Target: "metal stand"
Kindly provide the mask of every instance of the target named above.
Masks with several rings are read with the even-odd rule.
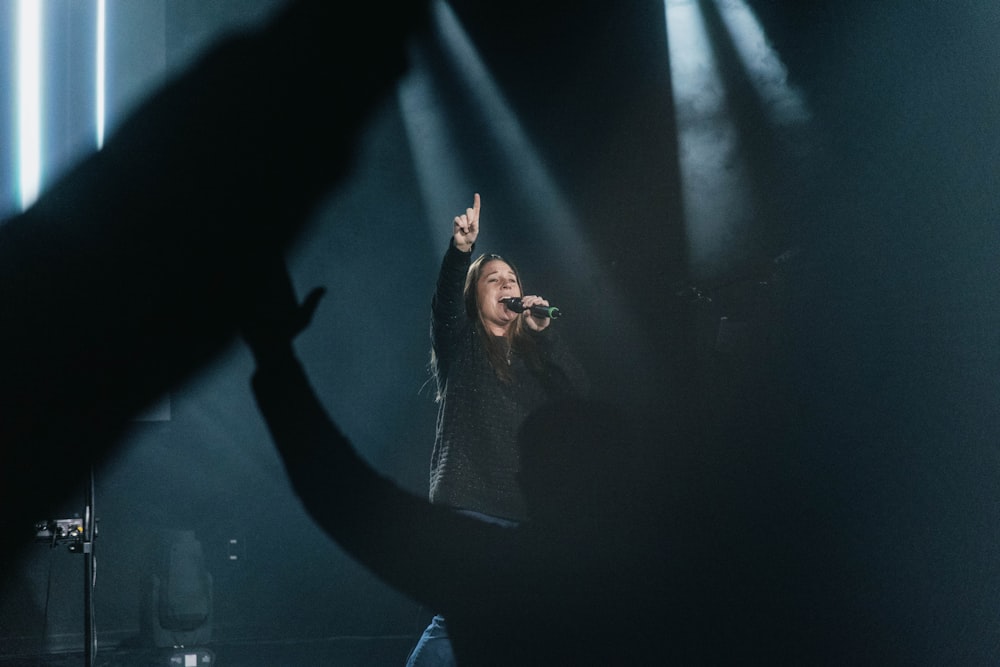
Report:
[[[96,564],[94,550],[94,541],[96,537],[96,521],[94,511],[94,473],[91,467],[86,492],[83,526],[83,537],[80,545],[84,558],[84,605],[85,667],[92,667],[96,659],[97,643],[94,620],[94,602],[93,593],[96,582]]]
[[[50,547],[55,547],[57,543],[69,542],[69,551],[84,554],[84,607],[85,667],[93,667],[96,658],[97,644],[94,620],[94,599],[93,594],[96,581],[96,562],[94,552],[94,543],[97,535],[96,518],[94,507],[95,486],[93,469],[91,466],[85,491],[85,505],[82,519],[64,519],[43,521],[36,524],[36,540],[50,543]]]

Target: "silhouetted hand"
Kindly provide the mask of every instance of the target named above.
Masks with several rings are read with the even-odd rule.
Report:
[[[324,287],[317,287],[311,290],[300,305],[297,300],[290,276],[284,263],[280,262],[271,268],[271,274],[257,297],[253,302],[242,325],[242,334],[259,364],[276,356],[291,353],[291,341],[310,324],[320,300],[326,291]]]

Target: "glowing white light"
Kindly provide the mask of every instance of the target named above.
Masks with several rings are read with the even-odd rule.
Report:
[[[96,48],[96,61],[95,65],[96,77],[96,116],[95,120],[96,134],[96,145],[99,150],[104,144],[105,121],[105,64],[106,54],[105,50],[106,40],[105,28],[106,14],[105,0],[98,0],[97,5]]]
[[[26,210],[38,196],[41,179],[41,86],[42,0],[19,0],[17,8],[17,83],[18,105],[19,173],[21,208]]]
[[[809,114],[802,95],[789,84],[787,69],[776,52],[772,48],[756,16],[742,0],[732,0],[724,6],[720,16],[727,26],[734,45],[754,86],[761,98],[772,121],[777,125],[782,125],[802,123],[809,120]]]
[[[743,138],[740,134],[738,99],[733,100],[715,56],[705,23],[702,4],[694,0],[666,0],[665,4],[685,217],[690,259],[697,271],[710,271],[727,266],[735,248],[746,247],[752,208],[751,178]],[[757,92],[768,126],[785,134],[803,127],[810,118],[803,97],[788,83],[787,70],[770,44],[757,18],[743,0],[718,0],[715,6],[742,65],[742,71]]]
[[[739,151],[738,134],[731,115],[728,96],[710,45],[700,8],[696,2],[672,0],[666,3],[666,15],[685,217],[690,259],[696,270],[711,266],[726,259],[721,254],[725,249],[738,246],[743,223],[739,212],[747,209],[746,175]]]

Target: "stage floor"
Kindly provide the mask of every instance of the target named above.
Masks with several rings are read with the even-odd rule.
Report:
[[[331,667],[402,667],[418,635],[362,638],[334,638],[323,640],[272,642],[211,643],[204,647],[209,653],[191,647],[174,651],[168,649],[100,648],[92,667],[204,667]],[[0,667],[82,667],[86,664],[83,652],[42,655],[0,656]]]

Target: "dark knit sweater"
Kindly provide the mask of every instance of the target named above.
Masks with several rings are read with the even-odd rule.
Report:
[[[519,466],[516,445],[516,431],[526,416],[546,400],[563,394],[584,392],[586,383],[582,369],[560,340],[552,325],[541,332],[527,331],[535,338],[544,366],[541,371],[532,371],[521,356],[515,353],[510,361],[513,379],[510,383],[500,380],[489,363],[481,332],[465,311],[463,296],[464,280],[474,253],[460,252],[451,243],[443,259],[432,304],[431,340],[434,351],[440,400],[430,473],[430,498],[432,502],[516,520],[524,519],[525,507],[516,477]]]

